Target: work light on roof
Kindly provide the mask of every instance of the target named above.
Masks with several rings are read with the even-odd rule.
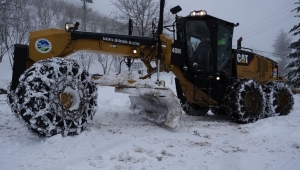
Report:
[[[79,22],[74,23],[76,24],[72,24],[68,22],[65,24],[65,30],[68,32],[78,30],[79,24],[80,26]]]
[[[197,11],[195,10],[191,12],[190,15],[193,16],[202,16],[207,15],[207,12],[204,10],[199,10]]]

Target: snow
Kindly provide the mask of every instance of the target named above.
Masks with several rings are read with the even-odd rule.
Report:
[[[183,115],[178,128],[174,129],[168,129],[149,122],[142,118],[138,110],[131,109],[128,94],[116,93],[112,87],[98,87],[98,109],[94,118],[93,124],[90,128],[79,135],[63,137],[59,135],[48,138],[41,138],[31,133],[14,115],[6,102],[6,95],[0,94],[0,169],[11,170],[21,169],[40,170],[54,170],[58,169],[67,170],[78,170],[111,169],[116,170],[139,169],[167,169],[180,170],[184,169],[195,170],[214,170],[218,169],[227,170],[298,170],[300,165],[300,95],[294,95],[295,101],[294,109],[289,115],[266,118],[250,124],[234,124],[227,116],[202,116],[198,117]],[[0,62],[1,68],[0,88],[7,88],[11,77],[7,75],[8,70],[4,70]],[[175,83],[171,81],[171,74],[163,73],[162,77],[173,91]]]

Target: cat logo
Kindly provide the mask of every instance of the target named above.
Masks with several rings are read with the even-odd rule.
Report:
[[[238,63],[248,64],[248,55],[244,54],[237,54],[237,59]]]
[[[177,48],[172,48],[172,52],[176,54],[181,54],[181,49]]]

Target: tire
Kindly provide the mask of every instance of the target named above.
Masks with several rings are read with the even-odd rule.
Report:
[[[267,117],[282,115],[288,115],[293,108],[294,100],[293,95],[289,87],[283,82],[278,80],[276,81],[270,81],[263,85],[263,89],[266,94],[266,107],[265,111]]]
[[[185,112],[187,115],[198,116],[205,115],[209,111],[209,107],[202,107],[197,105],[193,103],[188,102],[186,97],[184,95],[180,85],[180,81],[176,78],[175,77],[175,82],[177,94],[177,96],[181,104],[182,108]]]
[[[8,102],[11,103],[12,110],[25,125],[35,133],[41,136],[49,137],[57,134],[61,134],[64,136],[71,135],[75,135],[86,129],[92,122],[93,117],[97,109],[97,88],[93,83],[90,74],[82,69],[76,61],[74,60],[59,58],[50,58],[52,59],[43,60],[36,63],[21,75],[18,86],[15,92],[16,93],[10,92],[8,100],[15,100],[15,102]]]
[[[265,97],[264,93],[260,84],[253,80],[245,79],[241,79],[232,85],[228,87],[227,87],[224,98],[224,102],[223,106],[228,114],[229,115],[233,118],[233,120],[239,123],[245,123],[254,122],[262,117],[264,113],[265,105]]]
[[[18,105],[17,101],[16,103],[17,99],[15,92],[12,90],[11,89],[11,83],[8,87],[7,92],[7,100],[8,98],[7,102],[11,109],[13,114],[16,116],[19,116],[17,115],[18,111]]]
[[[209,110],[209,107],[202,107],[193,103],[191,103],[187,101],[186,102],[185,104],[184,102],[182,109],[183,107],[183,109],[187,115],[196,116],[201,116],[206,115]]]
[[[227,115],[228,112],[225,111],[225,108],[224,108],[220,106],[221,107],[216,107],[210,108],[211,112],[215,115]]]

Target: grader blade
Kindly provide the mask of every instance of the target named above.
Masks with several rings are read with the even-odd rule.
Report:
[[[131,107],[134,108],[138,108],[142,110],[142,111],[146,113],[145,116],[146,118],[155,122],[159,124],[164,123],[166,119],[165,117],[168,112],[168,109],[166,103],[165,105],[166,100],[158,97],[146,96],[129,96],[129,97],[131,101]]]
[[[178,127],[180,118],[182,113],[181,106],[177,98],[174,93],[170,89],[166,88],[158,88],[154,89],[150,88],[116,88],[116,92],[124,93],[128,93],[132,94],[129,97],[131,101],[131,107],[134,109],[140,109],[144,119],[146,119],[157,124],[165,126],[169,128],[174,128]]]

